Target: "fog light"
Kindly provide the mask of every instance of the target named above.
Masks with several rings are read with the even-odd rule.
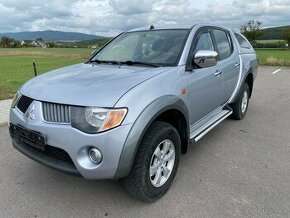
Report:
[[[94,163],[96,164],[100,164],[102,160],[102,155],[100,151],[96,148],[92,147],[94,148],[90,148],[88,153],[89,155],[90,160]]]

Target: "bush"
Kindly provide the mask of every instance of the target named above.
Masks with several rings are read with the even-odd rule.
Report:
[[[286,43],[283,41],[266,42],[258,42],[256,41],[252,43],[253,47],[256,48],[286,48]]]
[[[47,45],[48,48],[52,48],[55,47],[55,43],[53,42],[48,42]]]
[[[276,58],[271,56],[272,57],[268,57],[266,60],[266,61],[265,65],[272,66],[290,66],[290,62],[289,60],[281,59]]]

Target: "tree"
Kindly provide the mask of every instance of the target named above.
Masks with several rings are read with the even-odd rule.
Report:
[[[21,46],[21,42],[17,40],[14,40],[13,47],[16,48],[20,48]]]
[[[20,47],[20,42],[13,39],[14,38],[11,38],[4,36],[1,38],[0,45],[2,47],[7,48],[11,48]]]
[[[242,25],[240,28],[241,33],[252,43],[260,36],[262,35],[262,32],[260,28],[262,24],[262,22],[260,21],[249,20],[246,24]]]
[[[9,46],[13,43],[13,39],[5,36],[4,35],[1,39],[0,43],[1,47],[11,47]]]
[[[53,42],[48,42],[47,45],[48,48],[53,48],[55,45],[55,43]]]
[[[288,49],[290,46],[290,27],[288,27],[284,29],[283,33],[283,37],[287,43],[288,45]]]
[[[35,40],[37,41],[44,42],[44,39],[40,37]]]

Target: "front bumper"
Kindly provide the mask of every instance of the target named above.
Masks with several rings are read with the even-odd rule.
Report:
[[[41,102],[37,101],[33,101],[35,119],[30,119],[30,117],[23,114],[16,108],[12,108],[10,114],[10,123],[16,125],[20,125],[26,128],[40,133],[46,137],[46,143],[51,150],[56,151],[64,150],[72,161],[54,158],[49,155],[27,145],[14,139],[12,141],[15,148],[27,156],[42,164],[46,165],[55,169],[74,174],[80,175],[87,179],[115,179],[116,177],[119,161],[126,138],[132,126],[132,124],[123,125],[106,132],[95,134],[90,134],[84,133],[74,128],[70,125],[46,123],[42,118]],[[99,149],[103,156],[102,162],[98,165],[94,164],[88,157],[88,149],[91,147],[95,147]]]

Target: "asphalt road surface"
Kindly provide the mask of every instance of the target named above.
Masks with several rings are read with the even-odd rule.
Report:
[[[12,148],[11,141],[6,127],[0,128],[0,217],[236,217],[265,217],[270,216],[290,217],[290,69],[284,68],[277,72],[278,67],[260,67],[249,109],[246,118],[242,121],[226,120],[197,143],[191,145],[187,154],[182,157],[178,172],[174,182],[168,193],[161,199],[154,203],[143,203],[128,196],[118,182],[108,181],[90,181],[55,171],[40,165],[24,156]]]

